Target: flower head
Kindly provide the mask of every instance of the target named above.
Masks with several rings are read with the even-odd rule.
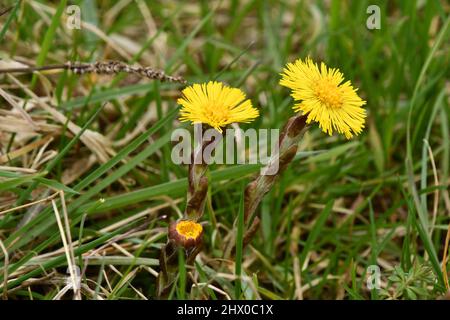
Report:
[[[193,123],[205,123],[222,133],[222,127],[235,122],[241,122],[245,123],[253,120],[258,117],[259,113],[257,109],[253,107],[251,102],[240,89],[228,87],[219,82],[211,82],[200,84],[195,84],[186,88],[182,92],[183,96],[176,101],[182,106],[180,113],[180,121],[190,121]]]
[[[182,246],[187,249],[195,246],[201,243],[203,234],[203,229],[202,225],[191,220],[181,220],[172,222],[169,226],[169,239],[174,240],[177,244]]]
[[[334,130],[345,135],[348,140],[354,135],[358,135],[364,127],[366,113],[362,106],[367,103],[361,99],[356,92],[358,90],[353,88],[350,81],[343,82],[344,80],[343,74],[337,69],[333,68],[329,68],[322,62],[320,67],[309,58],[304,61],[299,59],[293,63],[288,63],[283,71],[280,84],[289,88],[292,90],[291,96],[299,102],[293,107],[295,111],[300,111],[308,115],[307,124],[314,120],[318,122],[322,131],[331,135]]]

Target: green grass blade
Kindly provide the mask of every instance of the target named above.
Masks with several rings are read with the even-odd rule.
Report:
[[[242,188],[240,200],[239,204],[239,208],[237,226],[236,248],[235,265],[235,274],[236,278],[235,283],[235,299],[240,299],[241,293],[242,292],[241,285],[242,281],[241,277],[242,273],[243,244],[244,232],[244,196],[245,192],[244,188]]]
[[[20,3],[20,1],[16,1],[16,2],[13,8],[8,15],[8,17],[1,31],[0,32],[0,43],[2,42],[5,35],[12,21],[16,16]]]

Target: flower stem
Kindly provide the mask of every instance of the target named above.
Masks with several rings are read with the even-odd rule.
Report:
[[[208,167],[207,163],[209,159],[205,159],[204,150],[207,146],[216,140],[202,141],[195,147],[191,155],[191,162],[189,166],[187,201],[186,208],[184,214],[183,220],[196,222],[203,216],[208,187],[208,179],[206,175]],[[184,248],[181,242],[175,239],[169,239],[166,245],[162,247],[160,257],[160,272],[157,281],[157,296],[160,298],[166,298],[170,292],[178,276],[178,250],[184,250],[186,265],[192,265],[198,253],[201,251],[202,243],[201,239],[195,243],[193,247],[189,248]]]
[[[307,117],[302,115],[298,115],[290,118],[285,125],[279,140],[279,151],[269,162],[264,171],[257,176],[254,180],[247,185],[244,196],[244,215],[246,231],[244,235],[244,247],[251,241],[258,228],[261,220],[255,216],[256,209],[263,198],[271,189],[276,180],[285,170],[292,161],[296,154],[298,149],[298,144],[307,128],[306,121]],[[234,256],[235,248],[235,233],[233,233],[224,256],[229,257]],[[269,175],[263,173],[274,172],[276,174]]]

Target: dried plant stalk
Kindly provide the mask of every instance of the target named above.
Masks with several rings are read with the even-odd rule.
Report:
[[[38,71],[59,70],[69,70],[77,74],[95,73],[96,74],[109,74],[107,75],[123,73],[135,74],[139,76],[161,81],[166,82],[171,82],[186,83],[185,79],[179,76],[173,76],[165,74],[164,71],[151,68],[152,67],[144,67],[137,65],[129,65],[123,62],[117,61],[105,61],[107,62],[99,61],[94,63],[76,62],[70,62],[70,61],[63,64],[50,65],[37,67],[12,68],[0,69],[0,74],[11,73],[30,73]]]
[[[0,16],[1,16],[11,11],[14,7],[12,5],[11,7],[7,7],[7,8],[0,9]]]

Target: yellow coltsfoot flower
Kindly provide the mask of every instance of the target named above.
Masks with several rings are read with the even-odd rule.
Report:
[[[202,225],[191,220],[181,220],[172,222],[169,226],[169,232],[168,230],[169,239],[174,240],[176,244],[182,246],[187,249],[198,245],[201,243],[203,234],[203,229]]]
[[[217,131],[222,132],[222,128],[229,124],[237,122],[247,123],[252,121],[259,116],[258,110],[252,106],[251,102],[240,89],[228,87],[221,83],[210,81],[211,82],[200,84],[195,84],[186,88],[182,92],[183,96],[178,99],[177,103],[183,106],[180,111],[180,121],[190,121],[193,123],[202,123],[207,124],[216,129]]]
[[[344,135],[348,139],[352,138],[353,134],[358,135],[364,127],[366,111],[361,107],[367,103],[358,96],[350,81],[343,82],[344,80],[343,74],[337,69],[333,68],[329,68],[322,62],[320,67],[309,58],[303,61],[300,58],[293,63],[288,63],[283,71],[280,84],[289,88],[292,90],[291,96],[299,102],[292,108],[297,112],[301,111],[307,116],[307,123],[314,121],[318,122],[322,131],[331,135],[334,130]]]

